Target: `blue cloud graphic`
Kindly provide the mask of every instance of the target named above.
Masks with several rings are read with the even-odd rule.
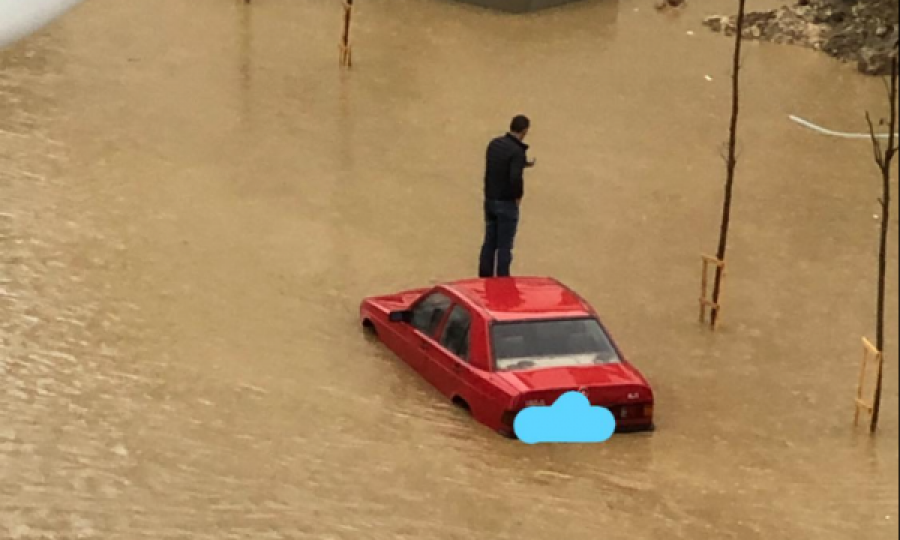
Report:
[[[516,416],[513,427],[518,439],[528,444],[534,444],[543,442],[572,443],[603,442],[609,439],[615,432],[616,422],[614,415],[607,409],[599,406],[591,406],[589,400],[579,392],[569,391],[560,396],[552,406],[543,406],[527,407]]]

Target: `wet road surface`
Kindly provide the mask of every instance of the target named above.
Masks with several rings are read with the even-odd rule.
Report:
[[[657,13],[647,4],[597,1],[519,18],[431,0],[371,0],[360,4],[354,18],[354,70],[337,70],[340,4],[313,0],[267,0],[252,5],[216,0],[89,1],[46,30],[0,55],[0,539],[505,539],[563,537],[569,539],[885,539],[897,537],[897,222],[892,221],[886,393],[882,430],[875,439],[851,426],[861,335],[873,336],[879,180],[867,142],[830,138],[790,123],[789,113],[840,131],[864,131],[863,111],[885,109],[881,84],[810,50],[747,43],[740,156],[722,330],[712,335],[695,322],[701,253],[715,250],[724,166],[719,155],[728,121],[730,41],[701,27],[703,15],[728,11],[728,1],[692,5],[679,15]],[[658,432],[617,437],[602,445],[530,446],[501,438],[469,420],[381,346],[364,338],[355,319],[361,297],[474,274],[481,232],[480,181],[484,143],[520,111],[534,118],[530,142],[539,165],[528,173],[514,272],[558,276],[597,306],[619,342],[656,387]]]

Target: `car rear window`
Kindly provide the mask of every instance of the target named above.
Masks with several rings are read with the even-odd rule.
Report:
[[[597,320],[593,318],[576,318],[578,319],[546,320],[495,323],[491,329],[495,368],[499,371],[534,369],[546,367],[553,367],[620,363],[621,361],[609,338]]]

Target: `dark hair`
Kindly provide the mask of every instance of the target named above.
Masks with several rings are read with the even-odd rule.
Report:
[[[530,120],[526,116],[522,115],[516,115],[512,120],[510,124],[510,131],[514,133],[522,133],[530,127]]]

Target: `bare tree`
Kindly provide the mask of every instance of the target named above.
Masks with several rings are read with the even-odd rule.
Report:
[[[716,257],[723,262],[726,254],[732,202],[735,172],[737,161],[736,149],[737,135],[737,125],[739,110],[739,75],[741,64],[741,53],[742,47],[746,0],[738,0],[738,11],[736,19],[735,40],[732,77],[732,111],[726,160],[726,174],[725,191],[719,241]],[[716,272],[713,291],[712,301],[714,305],[718,305],[724,268],[718,265]],[[715,325],[718,315],[718,309],[713,308],[711,315],[711,324]]]
[[[876,432],[879,419],[883,382],[883,355],[885,343],[884,339],[886,270],[891,194],[890,178],[892,161],[898,150],[897,143],[895,139],[897,130],[898,66],[900,59],[900,40],[895,46],[891,69],[890,80],[886,83],[889,100],[890,117],[886,123],[889,131],[887,145],[884,149],[875,133],[875,129],[870,114],[866,112],[866,117],[872,142],[874,157],[882,177],[882,195],[879,200],[881,208],[880,241],[878,263],[878,284],[876,318],[876,347],[882,355],[882,361],[878,363],[878,369],[870,429],[872,433]],[[880,124],[885,124],[883,119]]]

